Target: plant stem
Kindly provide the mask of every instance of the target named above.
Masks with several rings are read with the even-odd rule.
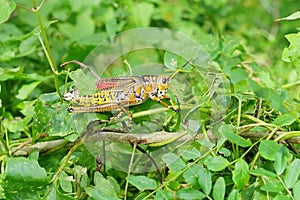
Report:
[[[2,152],[3,151],[7,153],[9,153],[9,147],[7,145],[6,141],[4,141],[4,134],[6,139],[7,137],[7,130],[4,126],[3,127],[1,123],[0,125],[1,132],[0,139],[0,143],[2,148]]]
[[[283,128],[277,125],[273,124],[267,123],[257,118],[250,115],[242,115],[242,117],[246,118],[255,122],[257,123],[255,124],[249,124],[242,126],[238,127],[238,129],[243,129],[248,127],[263,126],[264,126],[270,130],[273,130],[274,127],[278,129],[279,130],[283,130]]]
[[[86,138],[87,138],[87,134],[85,134],[78,143],[73,146],[69,151],[67,155],[65,156],[63,161],[57,172],[56,172],[51,181],[51,183],[57,184],[56,183],[60,175],[67,163],[68,163],[69,159],[74,151],[85,142]]]
[[[283,139],[288,139],[296,137],[299,137],[300,135],[300,131],[292,131],[285,133],[279,136],[274,140],[277,141],[277,142]]]
[[[292,200],[294,200],[293,196],[291,192],[284,182],[278,174],[277,177],[278,178],[280,182],[283,186],[287,192],[289,196]]]
[[[54,81],[57,92],[61,99],[62,99],[62,95],[59,89],[58,78],[58,74],[57,67],[54,60],[50,47],[46,32],[44,27],[40,16],[38,10],[39,12],[39,10],[43,4],[41,4],[37,9],[35,2],[35,0],[32,0],[33,9],[33,13],[34,12],[39,25],[43,40],[39,37],[39,39],[43,48],[44,52],[45,53],[49,64],[54,74]]]
[[[126,181],[124,195],[124,200],[128,199],[127,198],[128,184],[129,186],[128,180],[128,176],[129,178],[132,169],[132,165],[134,157],[134,156],[136,149],[137,145],[136,141],[133,145],[133,148],[131,157],[129,165],[128,170]]]
[[[300,85],[300,81],[297,81],[295,82],[283,85],[282,88],[287,89],[294,87],[298,85]]]

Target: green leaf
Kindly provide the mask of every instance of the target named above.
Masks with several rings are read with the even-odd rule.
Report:
[[[70,193],[72,192],[72,181],[74,181],[72,176],[69,176],[63,171],[60,176],[59,181],[60,187],[61,187],[63,191]]]
[[[149,193],[145,192],[143,192],[139,193],[139,194],[135,196],[134,200],[143,200],[147,197],[145,196],[148,196]]]
[[[198,186],[198,179],[200,174],[200,170],[203,168],[199,165],[195,165],[190,167],[184,172],[183,177],[184,177],[186,182],[193,185],[194,186]]]
[[[300,172],[300,159],[295,159],[288,167],[286,171],[286,176],[285,174],[284,181],[285,183],[288,188],[293,188],[293,187],[296,183],[298,179]]]
[[[277,19],[277,21],[284,20],[292,20],[299,19],[300,17],[300,11],[297,11],[293,13],[287,17],[283,18]]]
[[[264,181],[265,181],[265,185],[261,186],[261,190],[270,192],[274,192],[278,193],[284,190],[284,188],[281,182],[276,178],[265,178]]]
[[[18,157],[16,158],[7,158],[6,162],[5,175],[5,179],[12,181],[19,181],[25,183],[29,183],[44,184],[48,182],[49,180],[47,176],[46,171],[42,168],[40,166],[37,161],[28,159],[22,157]]]
[[[79,1],[75,3],[74,2],[73,0],[67,0],[68,4],[69,2],[69,6],[70,6],[72,11],[77,13],[78,12],[82,11],[82,10],[93,6],[94,5],[95,7],[95,3],[97,6],[98,4],[96,3],[100,1],[92,1],[94,2],[86,1]],[[64,3],[63,5],[65,5]]]
[[[111,176],[107,176],[107,181],[108,179],[113,186],[116,193],[120,193],[121,189],[120,190],[120,186],[115,178]]]
[[[284,114],[280,116],[275,119],[272,123],[272,124],[277,125],[283,127],[281,126],[285,126],[290,125],[296,121],[295,117],[291,114]]]
[[[287,148],[283,146],[276,154],[275,156],[274,167],[275,170],[278,175],[281,175],[284,171],[287,165],[287,162],[289,158],[289,152]]]
[[[168,183],[168,187],[172,190],[176,191],[180,189],[181,188],[181,184],[177,181],[171,181]],[[170,176],[171,177],[176,173],[172,173],[171,171]]]
[[[208,147],[206,148],[211,149],[215,146],[215,144],[211,142],[206,140],[207,139],[201,139],[201,138],[197,140],[198,143],[204,147]]]
[[[276,200],[290,200],[291,198],[287,195],[280,194],[276,195],[277,196],[273,199]]]
[[[176,193],[179,198],[184,199],[190,199],[188,200],[197,199],[202,199],[206,197],[206,195],[198,190],[197,190],[193,188],[183,188],[179,190]]]
[[[136,187],[141,191],[148,190],[153,190],[157,188],[157,184],[155,180],[152,179],[145,176],[136,176],[130,175],[127,179],[130,184]]]
[[[233,54],[235,50],[236,51],[241,45],[241,38],[235,37],[231,35],[227,35],[223,37],[225,42],[223,48],[223,52],[224,52],[229,55]]]
[[[23,100],[27,98],[37,86],[42,82],[38,81],[35,81],[37,82],[33,82],[29,84],[23,85],[19,90],[17,96],[16,94],[16,98]]]
[[[181,153],[182,157],[186,160],[189,160],[198,158],[202,155],[201,154],[196,148],[194,148],[190,150],[182,150]]]
[[[300,32],[293,34],[295,33],[286,35],[285,36],[290,43],[289,47],[284,49],[283,53],[282,54],[282,58],[285,62],[289,62],[296,66],[299,66],[300,62],[299,58],[300,54]]]
[[[7,21],[14,10],[15,10],[16,6],[15,2],[12,0],[1,0],[0,3],[0,24],[4,23],[3,22]]]
[[[267,197],[266,192],[260,190],[256,190],[255,192],[254,190],[253,198],[250,199],[267,199]]]
[[[58,92],[54,92],[52,93],[45,93],[41,95],[40,94],[39,100],[44,103],[49,103],[47,104],[53,103],[59,101],[59,97],[57,93]]]
[[[228,149],[224,147],[220,147],[222,148],[218,151],[219,154],[225,156],[223,157],[227,157],[231,155],[231,151]]]
[[[32,118],[34,114],[34,107],[35,101],[24,101],[18,105],[20,105],[19,109],[20,107],[22,110],[20,111],[23,115],[27,117],[31,117]]]
[[[247,163],[243,159],[239,159],[237,163],[235,164],[235,168],[232,173],[233,175],[233,180],[236,185],[238,190],[244,189],[243,188],[247,182],[249,175],[249,167]]]
[[[284,93],[281,93],[272,89],[264,87],[259,84],[251,79],[247,79],[249,87],[254,91],[257,96],[263,98],[271,103],[271,106],[280,111],[285,111],[285,110],[282,104],[285,98],[285,97]]]
[[[241,190],[240,195],[240,199],[256,199],[258,198],[254,198],[254,195],[257,190],[258,190],[257,186],[257,182],[254,182],[253,184],[249,185],[248,185],[243,189]],[[250,180],[251,180],[250,178],[248,184],[249,183],[253,183]],[[260,189],[259,191],[261,192]]]
[[[201,188],[207,196],[210,192],[212,187],[211,172],[206,169],[201,167],[199,171],[199,175],[198,182]]]
[[[259,152],[261,155],[263,157],[268,160],[272,160],[273,161],[275,160],[275,156],[280,149],[282,147],[274,141],[264,140],[260,143],[259,148]]]
[[[37,100],[35,106],[34,111],[33,122],[32,127],[33,125],[33,140],[34,140],[42,133],[51,125],[51,121],[52,117],[53,116],[57,113],[56,112],[52,107],[48,107],[44,106],[43,105],[41,101]]]
[[[215,183],[214,187],[213,188],[213,199],[216,200],[222,200],[224,199],[226,186],[225,181],[223,177],[219,177]]]
[[[110,192],[106,191],[100,190],[100,188],[103,189],[107,188],[105,187],[101,187],[97,186],[99,187],[87,187],[86,189],[86,193],[87,193],[89,197],[96,199],[116,200],[120,200],[117,196],[116,194],[112,194],[111,190]]]
[[[150,3],[146,2],[136,2],[138,3],[134,3],[130,10],[131,10],[131,17],[135,26],[140,27],[147,27],[150,25],[151,17],[154,11],[154,5]]]
[[[174,172],[182,170],[186,165],[184,161],[177,155],[173,153],[167,153],[162,156],[162,158],[171,171],[176,171]]]
[[[110,20],[106,21],[105,25],[106,31],[109,37],[111,37],[115,36],[119,28],[118,29],[118,25],[115,17],[111,18]]]
[[[44,199],[49,200],[54,200],[52,199],[59,200],[74,200],[74,198],[68,196],[61,193],[60,189],[56,188],[58,187],[52,186],[51,185],[50,191],[51,192],[46,195]]]
[[[229,161],[224,158],[220,156],[215,156],[217,157],[209,157],[205,160],[204,164],[206,165],[209,170],[216,171],[220,171],[224,169],[229,165]]]
[[[53,133],[59,133],[60,135],[64,135],[74,132],[72,131],[76,131],[78,133],[83,133],[90,122],[100,119],[100,118],[98,118],[96,113],[83,113],[77,114],[69,113],[65,107],[62,107],[63,111],[60,113],[58,113],[62,115],[58,116],[60,115],[55,116],[55,120],[57,120],[57,121],[65,124],[66,126],[60,129],[64,131],[60,131],[59,126],[59,122],[54,128]],[[104,119],[104,116],[101,116],[101,120],[102,119]],[[105,119],[107,119],[106,117],[105,115]]]
[[[79,132],[75,124],[75,119],[73,118],[73,114],[68,112],[66,107],[64,106],[62,106],[60,111],[55,114],[56,115],[51,116],[51,121],[48,121],[48,123],[51,123],[51,126],[47,127],[49,136],[60,136],[62,137],[67,136],[73,133],[81,133],[83,132]],[[73,138],[75,136],[71,136],[72,139]]]
[[[81,187],[86,188],[89,186],[89,181],[90,181],[88,176],[85,172],[85,174],[83,174],[81,178],[80,185]]]
[[[75,86],[80,92],[80,94],[84,95],[93,94],[97,90],[96,85],[95,79],[96,77],[91,76],[93,75],[88,75],[84,73],[81,69],[74,71],[70,73],[70,76],[73,81],[74,81],[75,85]]]
[[[293,195],[295,199],[300,199],[300,181],[297,181],[297,182],[294,187],[293,190]]]
[[[75,41],[79,41],[83,39],[84,38],[88,37],[94,33],[95,31],[95,23],[94,19],[90,16],[90,12],[87,10],[82,10],[76,17],[76,24],[74,25],[70,23],[62,23],[58,24],[59,29],[60,31],[71,39]]]
[[[158,200],[170,200],[174,198],[173,195],[173,193],[167,190],[159,190],[156,192],[155,199]]]
[[[219,128],[219,132],[224,135],[227,139],[233,143],[234,143],[242,147],[247,147],[252,145],[250,144],[252,144],[250,140],[247,140],[236,134],[237,132],[236,128],[231,125],[224,125]]]
[[[88,196],[97,199],[106,199],[115,200],[119,200],[115,191],[114,187],[109,180],[106,180],[103,176],[103,175],[98,172],[96,172],[94,176],[94,178],[95,186],[86,188],[86,193],[87,191]]]
[[[248,76],[248,74],[246,70],[241,68],[235,68],[231,69],[229,74],[230,78],[230,79],[234,85],[235,84],[236,84],[243,80],[245,80]]]
[[[176,54],[168,51],[166,51],[164,55],[164,65],[171,70],[175,72],[177,70],[178,70],[182,72],[190,72],[193,67],[190,63],[189,61],[184,60]],[[190,60],[191,62],[193,61],[191,60]]]
[[[38,161],[39,157],[39,150],[37,149],[35,149],[31,152],[30,153],[28,157],[29,159]]]
[[[19,51],[21,53],[17,56],[25,56],[32,53],[36,48],[37,37],[36,36],[32,36],[26,39],[27,40],[22,41],[19,47]]]
[[[21,76],[22,72],[23,74],[24,68],[22,67],[15,67],[17,68],[12,68],[6,69],[0,68],[0,81],[5,81],[10,79],[14,79],[16,77]]]
[[[164,58],[164,65],[168,68],[175,71],[176,70],[178,66],[178,62],[177,55],[173,53],[167,51],[166,53],[165,51]]]
[[[268,73],[263,71],[258,74],[258,75],[261,81],[269,88],[274,88],[276,84],[272,81],[274,80],[271,80],[270,73]]]
[[[255,127],[250,129],[251,132],[261,132],[266,131],[266,128],[264,127],[259,126],[255,126]]]
[[[36,101],[35,114],[33,118],[34,138],[38,137],[38,134],[47,131],[50,136],[58,136],[63,137],[73,134],[71,133],[82,133],[86,128],[89,122],[96,120],[97,118],[95,113],[85,113],[77,114],[69,113],[67,109],[67,105],[63,104],[61,105],[55,104],[51,106],[47,105],[43,105],[40,101]],[[79,137],[78,134],[69,137],[73,140]]]
[[[15,158],[6,158],[6,165],[4,174],[5,178],[2,184],[1,184],[5,192],[5,196],[9,199],[38,199],[38,192],[44,193],[45,187],[48,183],[50,179],[48,178],[45,169],[41,168],[37,161],[26,158],[20,157]]]
[[[18,132],[25,131],[28,126],[28,125],[32,118],[33,117],[29,116],[22,119],[23,118],[17,118],[13,120],[4,119],[3,122],[3,124],[9,131],[14,132]]]
[[[239,200],[239,195],[237,190],[235,189],[233,190],[232,190],[228,196],[227,200]]]
[[[278,176],[274,173],[263,168],[259,168],[257,169],[251,170],[250,173],[251,174],[255,176],[261,176],[272,177],[276,177]]]

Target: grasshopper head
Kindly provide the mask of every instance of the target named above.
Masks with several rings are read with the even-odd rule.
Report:
[[[158,96],[160,97],[166,95],[169,85],[169,78],[166,76],[158,76],[157,80],[158,90]]]

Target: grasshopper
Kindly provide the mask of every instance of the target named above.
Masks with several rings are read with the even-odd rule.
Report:
[[[77,104],[77,106],[71,106],[67,109],[71,112],[77,113],[84,112],[105,112],[114,110],[118,110],[125,113],[129,116],[131,122],[132,118],[132,114],[124,107],[142,104],[144,102],[149,98],[162,104],[163,106],[178,112],[180,111],[180,107],[179,102],[177,97],[176,97],[178,104],[178,109],[175,109],[174,104],[167,95],[167,91],[169,87],[169,83],[170,79],[174,76],[176,72],[172,76],[156,75],[132,76],[100,79],[96,73],[90,70],[87,66],[80,62],[75,60],[74,60],[63,63],[61,66],[64,66],[70,63],[75,63],[88,70],[97,78],[96,83],[98,90],[96,93],[88,95],[80,95],[79,91],[76,89],[73,90],[64,94],[63,97],[64,100]],[[167,103],[161,100],[170,100],[171,107]],[[188,61],[183,67],[189,63]]]

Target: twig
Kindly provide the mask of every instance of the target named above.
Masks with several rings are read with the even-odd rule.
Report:
[[[183,134],[183,132],[166,132],[162,131],[153,133],[145,134],[134,134],[128,133],[126,134],[118,132],[101,131],[97,131],[93,134],[89,135],[86,140],[89,141],[104,141],[126,143],[132,143],[136,142],[138,144],[149,144],[149,145],[157,143],[162,143],[167,140],[172,141],[172,139]],[[12,152],[15,152],[14,154],[15,156],[22,155],[27,155],[35,149],[37,149],[42,153],[46,152],[52,149],[65,143],[74,144],[64,139],[59,139],[57,140],[48,141],[44,142],[40,142],[33,145],[23,147],[16,151],[15,148],[12,148]],[[243,132],[238,135],[247,138],[254,138],[259,139],[266,136],[266,134],[270,134],[267,132]],[[178,142],[190,141],[199,139],[200,138],[204,138],[204,134],[199,133],[195,136],[188,134],[186,134],[176,140]],[[282,141],[284,141],[289,143],[300,144],[300,137],[295,137],[291,138]],[[216,135],[212,134],[211,130],[208,130],[207,133],[208,136],[211,141],[215,141],[218,139]],[[286,132],[278,131],[271,139],[275,139],[283,134],[287,134]]]
[[[12,155],[16,154],[14,153],[20,150],[27,145],[30,145],[28,144],[32,143],[33,139],[31,138],[27,140],[15,148],[14,149],[11,153],[11,155]],[[48,136],[48,134],[46,133],[42,134],[41,134],[38,139],[41,138]]]

